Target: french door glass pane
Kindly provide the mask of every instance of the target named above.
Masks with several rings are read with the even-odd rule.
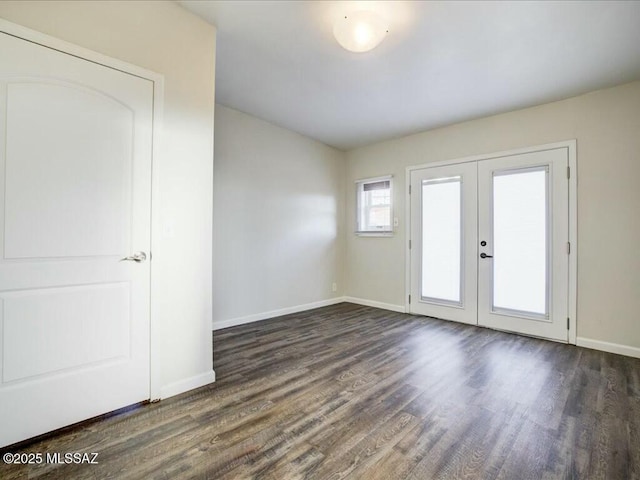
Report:
[[[547,187],[547,169],[543,167],[534,169],[496,172],[493,178],[493,310],[509,310],[547,316],[548,312],[547,283],[548,254],[547,239],[548,202]]]
[[[461,305],[461,245],[462,229],[461,206],[461,177],[456,177],[426,181],[422,184],[422,271],[421,296],[425,299]]]

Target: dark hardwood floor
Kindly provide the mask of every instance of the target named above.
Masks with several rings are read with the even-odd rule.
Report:
[[[0,463],[0,478],[229,479],[435,479],[640,479],[640,360],[453,323],[344,303],[334,306],[214,332],[216,384],[80,427],[26,447],[20,452],[98,452],[98,465],[64,465],[10,466]]]

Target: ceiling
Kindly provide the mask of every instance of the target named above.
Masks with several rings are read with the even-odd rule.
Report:
[[[343,150],[475,118],[558,100],[601,88],[640,79],[640,1],[594,1],[434,2],[263,1],[179,1],[183,6],[217,26],[216,102],[240,110]],[[365,9],[378,12],[389,21],[389,33],[380,46],[368,53],[352,53],[342,49],[333,38],[332,29],[337,18],[353,10]]]

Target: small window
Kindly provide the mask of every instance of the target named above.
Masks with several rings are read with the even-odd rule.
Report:
[[[356,182],[356,192],[357,224],[356,233],[361,234],[383,234],[388,235],[392,233],[392,176],[375,178],[363,180]]]

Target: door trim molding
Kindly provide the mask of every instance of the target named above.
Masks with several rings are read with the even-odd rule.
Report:
[[[577,143],[576,139],[564,142],[568,149],[568,156],[570,173],[569,184],[569,240],[570,244],[569,265],[568,303],[569,317],[569,344],[577,345],[577,261],[578,253],[577,200]]]
[[[158,169],[153,167],[159,163],[161,152],[160,144],[162,132],[164,104],[164,75],[91,50],[8,21],[0,18],[0,32],[67,54],[113,69],[151,81],[153,85],[153,111],[151,175],[151,253],[155,250],[155,240],[160,239],[159,213],[154,206],[159,205],[159,186]],[[150,269],[150,337],[150,371],[149,386],[150,400],[161,399],[161,385],[160,366],[161,353],[160,346],[161,332],[156,318],[159,307],[157,292],[158,276],[151,262]]]
[[[577,340],[577,264],[578,242],[577,234],[578,230],[577,223],[577,143],[576,139],[483,154],[410,166],[406,167],[405,176],[405,236],[406,240],[405,249],[405,311],[411,313],[409,298],[411,287],[411,251],[409,247],[409,240],[411,236],[411,198],[410,194],[411,174],[414,170],[472,162],[536,152],[561,148],[566,148],[568,152],[568,160],[570,172],[569,183],[569,239],[571,250],[569,255],[568,304],[569,324],[568,343],[575,345]]]

